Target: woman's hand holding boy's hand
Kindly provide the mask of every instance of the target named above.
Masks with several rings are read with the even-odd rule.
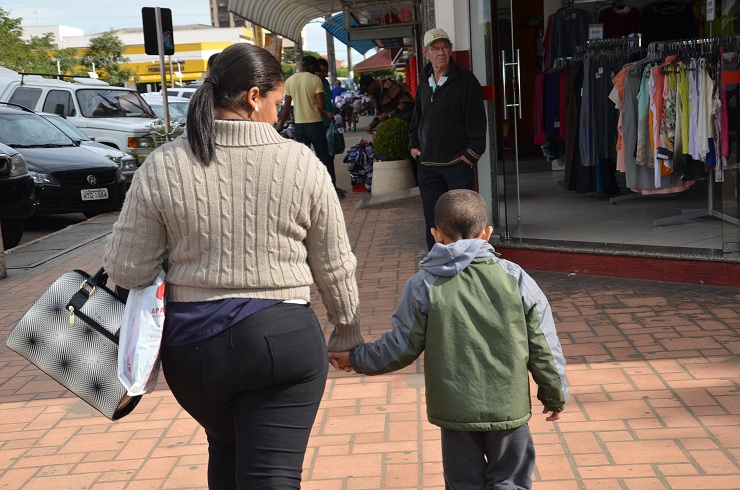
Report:
[[[558,412],[552,411],[552,414],[546,418],[546,421],[551,421],[549,422],[555,421],[560,419],[560,413],[562,412]],[[551,410],[546,407],[544,407],[542,413],[546,414],[551,411]]]
[[[345,370],[343,371],[348,372],[354,371],[349,360],[349,351],[345,351],[343,352],[329,352],[329,363],[337,369]]]

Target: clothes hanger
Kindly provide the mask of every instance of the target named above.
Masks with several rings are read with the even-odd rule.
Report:
[[[658,53],[658,46],[662,44],[661,42],[651,42],[647,49],[647,55],[643,58],[636,61],[634,66],[628,72],[628,76],[642,76],[645,66],[649,64],[655,63],[661,59],[660,53]]]

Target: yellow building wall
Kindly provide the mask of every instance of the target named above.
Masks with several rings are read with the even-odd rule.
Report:
[[[206,53],[223,50],[233,43],[221,42],[219,43],[204,43],[176,44],[174,55],[164,57],[167,85],[171,87],[170,68],[170,62],[172,66],[172,72],[175,82],[184,82],[201,80],[206,70],[207,59],[210,55],[200,59],[189,59],[195,57],[188,55],[186,60],[182,59],[186,53]],[[151,62],[135,62],[122,64],[122,68],[129,68],[139,75],[139,83],[161,83],[159,56],[151,56]],[[128,57],[145,55],[144,45],[126,47],[125,56]],[[182,74],[182,78],[176,76],[177,71]]]

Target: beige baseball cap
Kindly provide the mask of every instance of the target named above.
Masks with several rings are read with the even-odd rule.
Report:
[[[437,40],[442,39],[450,41],[448,34],[443,29],[435,28],[429,30],[425,33],[423,41],[424,41],[424,46],[427,47]]]

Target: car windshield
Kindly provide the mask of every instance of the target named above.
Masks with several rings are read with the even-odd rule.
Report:
[[[75,141],[92,141],[88,136],[78,128],[64,118],[58,115],[44,114],[43,117],[53,124],[63,132],[70,138]]]
[[[115,90],[107,89],[86,89],[77,91],[77,96],[81,111],[84,117],[98,118],[121,117],[141,117],[152,118],[156,117],[148,105],[138,93],[134,91]]]
[[[25,113],[11,114],[5,113],[0,115],[0,142],[15,148],[30,147],[42,147],[75,146],[74,142],[63,132],[51,123],[42,117],[32,113]]]

